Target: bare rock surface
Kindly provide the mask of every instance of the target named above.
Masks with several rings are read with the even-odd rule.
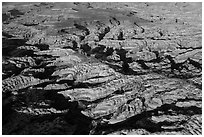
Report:
[[[2,131],[3,135],[51,135],[55,134],[60,135],[82,134],[99,135],[202,135],[202,24],[202,4],[197,2],[175,3],[153,3],[137,3],[85,2],[62,3],[26,2],[21,3],[15,2],[4,2],[2,6],[2,114],[3,118]]]

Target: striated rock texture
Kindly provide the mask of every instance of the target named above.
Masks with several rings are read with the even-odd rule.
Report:
[[[202,129],[202,18],[202,3],[187,2],[183,3],[127,3],[85,2],[63,3],[25,2],[21,3],[15,2],[11,3],[7,2],[2,5],[2,117],[2,135],[9,135],[88,135],[194,135],[202,135]]]

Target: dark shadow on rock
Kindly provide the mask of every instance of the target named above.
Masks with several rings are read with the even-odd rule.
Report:
[[[35,46],[41,50],[41,51],[46,50],[50,49],[49,48],[49,45],[45,44],[35,44],[30,46]],[[27,45],[29,45],[28,43]]]
[[[20,46],[25,45],[25,44],[27,40],[23,39],[13,38],[6,38],[8,39],[3,38],[2,40],[2,44],[5,45],[15,45],[16,47]],[[11,37],[11,35],[6,33],[3,34],[9,37]]]
[[[96,47],[91,49],[91,54],[102,53],[103,53],[105,48],[107,48],[103,45],[99,45]]]
[[[18,49],[14,50],[8,54],[11,56],[16,57],[23,57],[28,56],[33,57],[34,55],[34,51],[30,50],[22,49]]]
[[[7,38],[12,38],[13,36],[5,32],[2,32],[2,36],[6,37]]]
[[[82,44],[80,47],[81,50],[88,55],[90,55],[91,47],[87,44]]]
[[[2,15],[2,19],[3,23],[7,22],[10,18],[11,20],[11,16],[9,14],[3,13]]]
[[[187,70],[189,69],[184,65],[186,61],[185,62],[177,63],[175,62],[174,58],[169,55],[166,55],[165,58],[167,58],[170,62],[171,67],[171,71],[172,73],[176,70],[180,72],[181,70],[185,68]]]
[[[2,94],[2,125],[3,125],[8,122],[10,115],[14,112],[12,108],[14,102],[13,99],[12,95],[13,96],[11,92],[5,92],[3,93]]]
[[[10,38],[6,38],[8,39],[3,38],[2,41],[2,55],[5,56],[13,56],[12,51],[16,50],[16,48],[20,46],[25,45],[26,41],[25,39],[20,39]]]
[[[91,128],[92,119],[86,116],[81,113],[81,108],[80,110],[79,103],[77,102],[73,102],[69,105],[71,106],[69,111],[65,116],[66,121],[71,124],[77,125],[76,130],[74,133],[74,135],[87,135],[89,134],[92,127]]]
[[[81,113],[81,110],[84,109],[84,106],[80,104],[76,101],[72,102],[69,102],[70,98],[66,99],[62,94],[57,94],[57,92],[47,92],[45,96],[46,98],[51,100],[52,101],[51,106],[59,110],[63,110],[68,109],[70,110],[64,115],[66,122],[72,125],[76,125],[76,131],[73,133],[76,135],[88,135],[91,129],[91,125],[92,119],[88,117],[87,117]]]
[[[44,67],[45,71],[34,76],[41,79],[51,79],[55,77],[51,76],[54,72],[56,67],[54,66],[50,67]],[[41,67],[42,67],[42,66],[41,65]]]
[[[188,58],[189,65],[190,64],[194,66],[194,67],[202,71],[202,64],[198,63],[200,62],[195,61],[192,59]]]
[[[123,68],[123,65],[121,68],[120,66],[105,62],[105,64],[109,66],[109,67],[113,69],[117,72],[120,72],[121,74],[128,75],[143,75],[151,73],[149,72],[139,72],[135,71],[132,69],[125,66],[125,63]]]
[[[7,13],[3,13],[2,16],[2,20],[3,22],[7,22],[11,19],[12,19],[22,16],[20,15],[24,15],[24,13],[19,11],[20,10],[15,9],[11,9],[13,10],[9,10]]]
[[[70,108],[71,107],[69,101],[68,103],[69,99],[67,99],[61,94],[59,94],[55,91],[49,90],[51,91],[47,91],[44,96],[45,96],[45,99],[51,100],[51,105],[49,106],[53,107],[58,110],[65,110]]]
[[[36,26],[40,24],[38,23],[33,23],[35,22],[31,23],[24,23],[21,25],[27,26],[25,27]]]
[[[24,15],[24,13],[19,11],[20,10],[14,9],[7,11],[10,12],[11,16],[15,17],[14,18],[18,17],[22,15]]]
[[[11,129],[7,129],[6,125],[4,124],[2,128],[3,129],[2,132],[3,135],[18,135],[22,134],[33,135],[40,135],[44,134],[49,135],[60,134],[69,135],[73,134],[75,129],[69,124],[68,124],[65,119],[65,114],[61,113],[57,114],[45,114],[33,115],[24,113],[20,113],[20,112],[15,111],[10,115],[8,116],[12,117],[7,121],[9,122],[13,122],[14,125],[18,124],[17,125],[19,126],[12,126],[8,127]],[[54,125],[56,124],[54,121],[59,118],[64,121],[64,122],[62,123],[56,123],[60,125]],[[46,131],[45,132],[44,125],[48,122],[50,123],[48,127],[46,129],[48,130]],[[71,129],[68,131],[66,131],[68,126],[70,126]],[[40,126],[42,123],[42,129]],[[52,130],[54,131],[49,131]]]

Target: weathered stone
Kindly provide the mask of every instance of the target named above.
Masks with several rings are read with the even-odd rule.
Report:
[[[199,50],[201,49],[197,49],[197,50],[190,51],[183,54],[179,55],[175,58],[176,60],[176,62],[183,62],[189,58],[190,58],[195,54],[201,51]]]
[[[84,59],[82,58],[81,58],[75,55],[69,55],[67,56],[63,56],[58,58],[54,61],[51,61],[53,62],[47,65],[48,66],[61,66],[65,65],[70,66],[68,65],[73,66],[79,63]]]
[[[42,83],[46,81],[49,81],[47,80],[43,80],[37,79],[31,76],[26,76],[18,75],[20,76],[16,76],[9,78],[8,78],[2,81],[3,92],[9,91],[13,91],[25,88],[27,87],[36,85]]]
[[[155,135],[166,134],[177,135],[202,134],[202,122],[201,118],[202,110],[202,23],[201,13],[202,9],[201,3],[114,3],[92,3],[88,2],[60,3],[50,3],[40,2],[38,3],[2,3],[2,48],[3,52],[2,63],[2,79],[3,94],[2,98],[3,134],[120,134],[124,135],[137,134],[148,134]]]
[[[84,88],[72,89],[64,91],[59,92],[59,94],[63,94],[66,97],[70,97],[74,100],[79,100],[94,101],[98,99],[103,98],[115,92],[120,91],[127,91],[132,90],[137,93],[138,90],[138,92],[142,89],[141,84],[139,81],[139,80],[132,78],[132,79],[125,78],[123,79],[114,79],[110,81],[106,81],[109,83],[103,84],[99,87],[93,88],[92,89]]]
[[[71,49],[62,49],[58,48],[57,50],[57,48],[52,50],[47,50],[43,51],[35,52],[36,55],[45,55],[60,56],[65,56],[70,55],[75,53],[76,52]]]
[[[35,46],[21,46],[16,49],[25,50],[39,51],[41,49],[39,49]]]
[[[44,90],[64,90],[71,87],[72,86],[67,85],[69,84],[63,83],[65,84],[50,84],[45,87]]]
[[[36,66],[35,60],[31,57],[13,57],[12,59],[11,57],[9,61],[8,59],[9,62],[15,64],[16,66],[16,67],[20,68],[24,68],[32,66]]]
[[[116,76],[116,75],[115,71],[111,68],[110,68],[106,65],[105,65],[98,63],[89,64],[87,63],[80,63],[82,64],[78,64],[72,68],[68,68],[60,70],[58,70],[51,75],[54,76],[58,76],[56,75],[63,77],[63,79],[72,80],[76,80],[76,82],[82,82],[88,80],[92,80],[90,79],[95,78],[96,80],[101,78],[101,79],[112,76]]]
[[[138,114],[142,113],[144,108],[144,107],[141,100],[138,98],[135,99],[129,103],[124,103],[121,107],[120,106],[116,112],[108,121],[109,124],[113,124],[118,123],[124,121],[129,118]]]
[[[31,38],[36,35],[37,35],[39,31],[35,29],[30,27],[26,27],[22,25],[20,25],[13,23],[11,23],[7,25],[3,25],[2,30],[3,28],[3,32],[10,34],[13,36],[20,38],[24,38],[26,39]]]
[[[27,76],[34,76],[39,74],[45,72],[45,69],[44,68],[36,69],[26,68],[28,69],[24,69],[21,73],[22,75]]]
[[[43,108],[45,109],[41,108],[38,108],[34,109],[36,108],[26,107],[22,107],[22,109],[21,110],[17,110],[17,112],[26,114],[37,115],[41,115],[56,114],[65,113],[68,111],[63,111],[57,110],[54,108]]]

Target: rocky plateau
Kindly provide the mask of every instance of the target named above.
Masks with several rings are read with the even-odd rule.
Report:
[[[41,2],[3,2],[2,7],[2,135],[9,135],[202,135],[202,3],[196,2],[177,3],[173,2],[137,2],[133,3],[127,2],[83,2],[65,3],[53,2],[49,3]]]

